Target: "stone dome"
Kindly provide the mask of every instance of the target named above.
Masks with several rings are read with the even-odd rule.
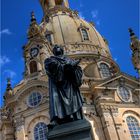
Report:
[[[50,9],[46,9],[45,14],[44,12],[44,17],[40,26],[45,30],[45,34],[51,34],[52,38],[52,44],[57,44],[68,47],[66,48],[72,51],[72,46],[71,46],[71,50],[70,48],[70,45],[80,45],[84,45],[81,49],[82,51],[86,51],[88,50],[89,52],[97,50],[96,51],[99,53],[109,56],[111,56],[106,40],[102,37],[93,24],[88,22],[81,18],[79,16],[77,11],[73,11],[66,7],[61,5],[54,5],[56,6]],[[87,40],[83,40],[82,31],[82,29],[85,29],[87,32],[89,39]],[[87,45],[87,48],[84,46]],[[94,48],[91,47],[93,46]],[[87,50],[84,49],[86,48]]]

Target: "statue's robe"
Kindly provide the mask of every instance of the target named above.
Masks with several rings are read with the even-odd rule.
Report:
[[[63,56],[59,57],[57,56],[51,56],[51,57],[46,59],[45,62],[45,66],[46,72],[49,77],[49,86],[50,106],[50,117],[51,121],[53,121],[59,119],[64,119],[68,116],[74,119],[83,119],[82,107],[83,105],[83,99],[80,93],[79,87],[81,86],[82,82],[82,72],[81,67],[76,65],[76,61],[69,58]]]

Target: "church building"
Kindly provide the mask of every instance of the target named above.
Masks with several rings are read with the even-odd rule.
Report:
[[[45,59],[52,55],[53,46],[57,44],[63,47],[66,56],[76,60],[81,60],[80,65],[83,71],[83,83],[80,89],[82,95],[85,101],[83,108],[83,111],[87,120],[91,123],[94,140],[140,140],[140,79],[129,75],[120,71],[118,64],[113,59],[107,41],[96,29],[94,24],[79,17],[78,11],[75,11],[70,8],[68,0],[40,0],[40,4],[43,10],[43,17],[40,24],[37,23],[34,12],[31,13],[31,19],[28,31],[28,43],[27,41],[23,48],[24,63],[25,61],[24,77],[22,81],[12,88],[10,79],[7,80],[7,88],[4,94],[4,104],[0,111],[0,140],[47,140],[48,124],[50,123],[49,112],[49,102],[48,77],[45,72],[44,63]],[[132,56],[132,61],[136,69],[140,72],[140,41],[132,30],[133,29],[129,29],[131,42]]]

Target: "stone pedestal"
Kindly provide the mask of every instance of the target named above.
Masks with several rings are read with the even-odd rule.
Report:
[[[59,125],[55,127],[51,130],[49,130],[48,139],[49,140],[93,140],[92,134],[91,131],[91,127],[90,123],[86,120],[79,120],[77,121],[76,121],[60,125]]]

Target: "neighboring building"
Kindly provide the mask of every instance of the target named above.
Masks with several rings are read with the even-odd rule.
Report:
[[[37,24],[36,19],[33,12],[31,18],[31,23],[28,32],[28,42],[23,48],[24,53],[25,65],[24,79],[12,89],[11,86],[10,80],[8,80],[7,87],[4,98],[5,99],[4,104],[0,112],[0,140],[46,140],[47,130],[47,126],[49,123],[49,107],[48,78],[45,72],[44,65],[44,60],[52,54],[53,45],[56,44],[63,46],[66,55],[74,59],[82,59],[80,64],[84,73],[83,80],[83,84],[81,87],[81,92],[83,95],[86,102],[83,107],[86,118],[91,122],[94,138],[96,140],[140,140],[140,83],[139,79],[131,76],[120,71],[119,67],[112,58],[107,42],[95,28],[94,24],[86,21],[82,19],[78,16],[78,12],[70,9],[68,1],[58,0],[40,0],[40,2],[44,12],[44,16],[40,25]],[[131,30],[132,48],[139,48],[139,41]],[[139,61],[137,53],[134,53],[133,61],[136,60],[136,68],[138,68]]]

